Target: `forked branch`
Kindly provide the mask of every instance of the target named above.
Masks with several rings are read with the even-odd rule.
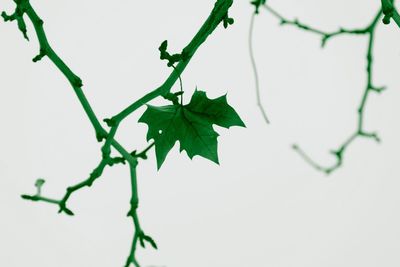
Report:
[[[170,92],[172,87],[180,77],[182,73],[197,50],[215,30],[221,22],[225,28],[233,23],[233,19],[228,17],[228,11],[234,0],[216,0],[214,7],[203,25],[194,37],[182,51],[178,57],[174,57],[174,63],[178,63],[171,74],[161,86],[147,94],[110,119],[104,120],[110,128],[108,132],[104,129],[92,108],[82,89],[83,82],[58,55],[53,49],[48,41],[43,25],[44,23],[31,5],[30,0],[14,0],[16,8],[13,14],[9,15],[4,12],[1,15],[5,21],[16,21],[19,29],[27,40],[29,41],[24,18],[25,14],[33,25],[40,47],[38,55],[33,58],[33,62],[37,62],[47,56],[63,74],[70,83],[95,131],[98,142],[105,140],[101,149],[102,157],[100,162],[87,179],[75,185],[68,187],[64,196],[59,200],[46,197],[42,195],[41,188],[44,182],[41,178],[37,183],[37,193],[34,195],[22,195],[22,198],[33,201],[39,201],[48,203],[58,205],[59,211],[71,215],[75,214],[67,207],[67,203],[72,194],[83,188],[91,186],[102,174],[106,166],[112,166],[120,163],[124,164],[128,162],[130,172],[132,192],[131,201],[131,206],[128,214],[132,219],[135,230],[133,236],[131,249],[125,265],[127,267],[132,264],[137,267],[139,267],[139,263],[136,259],[135,254],[138,241],[143,248],[146,242],[150,244],[154,249],[158,247],[152,238],[144,233],[140,225],[137,212],[139,201],[136,171],[138,163],[138,158],[147,159],[147,153],[155,144],[151,143],[142,152],[138,153],[134,150],[130,154],[115,138],[118,127],[122,120],[139,108],[154,99],[161,96],[167,99],[170,97]],[[120,157],[111,157],[111,147],[120,153]]]
[[[331,151],[331,153],[335,158],[335,162],[330,166],[324,166],[318,163],[314,160],[301,149],[299,145],[295,144],[292,147],[304,160],[317,170],[325,173],[330,174],[342,166],[345,152],[352,143],[359,138],[367,138],[379,142],[380,140],[376,132],[369,132],[364,129],[364,117],[367,100],[371,93],[381,93],[386,87],[379,87],[374,85],[373,80],[373,52],[375,37],[375,31],[379,21],[383,14],[382,10],[379,10],[370,23],[366,27],[354,29],[350,29],[340,28],[339,30],[331,32],[326,32],[303,23],[296,19],[287,19],[267,4],[262,4],[263,7],[273,16],[279,20],[281,25],[289,25],[313,34],[320,36],[321,40],[321,46],[324,47],[329,39],[342,35],[367,36],[368,42],[366,52],[366,85],[357,110],[357,124],[354,131],[338,148]]]

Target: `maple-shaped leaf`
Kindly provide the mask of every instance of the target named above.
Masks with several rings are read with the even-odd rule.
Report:
[[[209,99],[204,91],[199,91],[196,89],[189,104],[185,105],[181,105],[177,104],[158,107],[158,106],[147,105],[147,109],[138,121],[148,125],[147,141],[153,139],[155,143],[155,147],[158,170],[165,160],[167,155],[178,140],[180,144],[180,151],[181,153],[184,149],[191,160],[196,155],[204,157],[218,164],[217,141],[218,134],[213,128],[213,124],[223,127],[228,128],[232,126],[240,126],[245,127],[245,125],[236,112],[227,102],[226,95],[213,99]]]

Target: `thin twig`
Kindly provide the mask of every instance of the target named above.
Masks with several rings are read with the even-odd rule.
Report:
[[[256,13],[253,13],[251,17],[248,41],[250,58],[253,71],[254,75],[254,79],[256,91],[256,98],[257,104],[266,123],[269,124],[270,122],[266,113],[263,105],[261,101],[259,83],[259,78],[258,74],[257,67],[254,55],[253,40],[253,36],[254,24]]]
[[[270,6],[264,3],[263,7],[268,11],[276,18],[279,20],[281,25],[288,25],[296,27],[307,32],[308,32],[321,36],[321,46],[324,47],[329,39],[330,39],[339,35],[351,34],[352,35],[362,35],[366,33],[368,29],[368,26],[364,28],[356,29],[350,29],[340,28],[336,31],[331,32],[327,32],[320,30],[316,28],[303,23],[296,19],[291,20],[286,18],[283,16]]]
[[[329,152],[335,157],[336,161],[331,165],[327,167],[321,165],[311,158],[299,145],[295,144],[292,147],[310,166],[319,171],[330,174],[342,166],[344,154],[347,149],[353,142],[359,138],[365,138],[372,139],[378,142],[381,141],[376,133],[370,133],[364,130],[364,117],[367,100],[371,92],[380,93],[386,88],[382,87],[378,87],[374,85],[372,80],[373,64],[373,49],[375,34],[375,30],[379,20],[382,16],[382,10],[379,10],[370,24],[365,27],[356,29],[348,29],[340,28],[339,30],[332,32],[326,32],[311,26],[304,24],[297,19],[291,20],[286,18],[268,5],[264,3],[263,7],[271,14],[280,21],[280,25],[289,25],[297,28],[320,36],[321,38],[321,46],[324,47],[327,41],[334,37],[341,35],[349,35],[368,36],[368,45],[366,55],[366,64],[367,80],[365,89],[362,96],[361,102],[357,110],[358,118],[356,130],[336,149]]]

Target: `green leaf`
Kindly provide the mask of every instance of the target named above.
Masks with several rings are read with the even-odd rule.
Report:
[[[196,89],[189,104],[183,106],[179,105],[158,106],[147,105],[147,109],[138,121],[148,125],[147,140],[153,139],[155,142],[155,147],[158,170],[165,160],[167,155],[178,140],[180,144],[180,151],[181,153],[184,149],[191,160],[196,155],[204,157],[218,164],[217,141],[218,134],[213,128],[213,124],[228,128],[232,126],[239,126],[246,127],[236,112],[227,102],[226,95],[220,97],[215,99],[209,99],[204,91],[199,91]]]

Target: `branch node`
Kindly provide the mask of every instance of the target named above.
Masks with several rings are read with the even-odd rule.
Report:
[[[162,60],[166,60],[168,61],[167,65],[168,67],[172,67],[175,63],[180,61],[183,59],[182,54],[175,54],[171,55],[168,51],[167,53],[168,41],[166,40],[164,40],[161,44],[159,48],[160,54],[160,59]]]
[[[44,25],[44,21],[42,19],[38,18],[37,19],[35,23],[39,25],[39,26],[43,26]]]
[[[332,154],[336,156],[339,161],[343,160],[342,159],[344,148],[342,147],[338,150],[332,150],[331,153]]]
[[[105,138],[106,140],[107,134],[103,131],[96,131],[96,138],[98,142],[102,142]]]
[[[41,48],[39,54],[35,56],[32,60],[33,62],[37,62],[41,60],[43,57],[47,55],[47,53],[45,49],[43,48]]]
[[[80,77],[76,76],[75,76],[72,82],[72,85],[75,87],[81,88],[83,85],[83,83]]]
[[[223,25],[225,29],[229,27],[227,26],[234,24],[234,19],[229,17],[228,11],[225,16],[223,18]]]

